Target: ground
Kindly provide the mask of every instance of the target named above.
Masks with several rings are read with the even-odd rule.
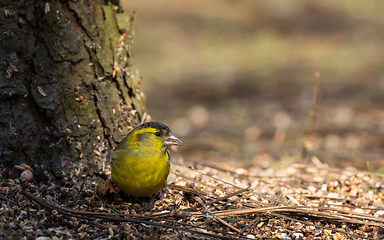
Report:
[[[38,176],[34,168],[34,179],[27,181],[3,179],[1,187],[0,239],[178,239],[261,239],[378,239],[383,236],[384,212],[382,206],[383,197],[382,188],[384,175],[370,172],[357,171],[353,169],[342,170],[326,167],[318,160],[313,160],[313,166],[306,164],[290,164],[281,169],[252,167],[247,169],[237,168],[226,169],[221,165],[201,163],[191,164],[173,158],[172,169],[166,188],[155,199],[153,207],[147,207],[152,198],[134,198],[116,193],[100,194],[99,185],[84,188],[82,179],[74,178],[64,186],[60,187],[50,182],[48,177],[43,174]]]

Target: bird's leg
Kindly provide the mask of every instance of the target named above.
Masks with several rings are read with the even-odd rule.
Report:
[[[151,196],[150,197],[149,202],[144,202],[143,200],[142,204],[142,208],[139,209],[143,211],[147,211],[149,210],[151,215],[153,212],[154,204],[156,200],[157,199],[161,199],[162,197],[162,191],[161,191],[157,193],[156,193]]]

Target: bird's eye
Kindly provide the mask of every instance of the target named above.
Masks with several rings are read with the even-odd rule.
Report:
[[[161,135],[161,133],[159,132],[155,132],[154,135],[158,137],[162,136]]]

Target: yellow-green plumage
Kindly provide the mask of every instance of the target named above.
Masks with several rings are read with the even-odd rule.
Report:
[[[168,147],[170,145],[179,145],[177,141],[182,142],[172,135],[168,127],[163,124],[155,122],[150,122],[141,125],[129,133],[125,139],[117,146],[112,154],[112,178],[117,187],[124,192],[134,196],[142,197],[149,196],[158,192],[163,188],[170,170]]]

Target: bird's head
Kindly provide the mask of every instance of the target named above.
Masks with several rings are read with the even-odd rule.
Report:
[[[174,145],[180,146],[182,142],[181,140],[174,136],[171,132],[170,128],[164,124],[157,122],[148,122],[139,126],[133,130],[137,138],[137,141],[146,144],[156,145],[160,145],[160,144],[167,149],[168,149],[169,146]]]

